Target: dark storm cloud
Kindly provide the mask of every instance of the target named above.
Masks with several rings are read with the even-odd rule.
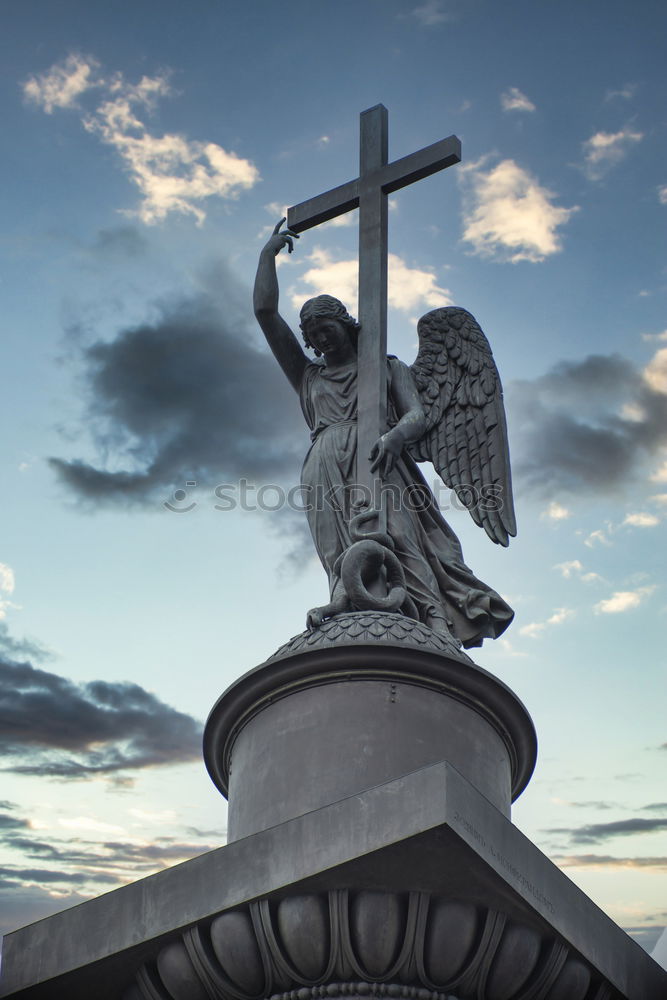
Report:
[[[201,752],[201,726],[193,718],[172,708],[138,685],[128,682],[93,681],[85,684],[77,684],[59,675],[12,658],[0,651],[0,756],[3,770],[21,774],[77,778],[198,759]]]
[[[12,830],[24,828],[28,827],[29,825],[27,821],[19,819],[5,813],[0,812],[0,831]]]
[[[93,856],[84,849],[72,845],[80,845],[86,842],[76,841],[68,841],[64,847],[62,841],[47,842],[38,840],[30,835],[10,835],[3,837],[3,845],[21,851],[25,857],[37,860],[56,863],[79,864],[89,863],[94,860]]]
[[[590,824],[575,828],[552,828],[544,831],[551,834],[566,834],[573,843],[588,844],[599,843],[612,837],[651,833],[667,829],[667,818],[654,818],[647,819],[636,817],[629,819],[597,824]]]
[[[47,864],[75,866],[84,870],[88,867],[88,879],[94,881],[98,879],[97,868],[103,868],[106,872],[117,870],[119,880],[123,880],[123,875],[128,869],[136,872],[138,877],[143,873],[164,867],[176,860],[194,857],[221,846],[222,837],[213,842],[180,841],[173,837],[159,837],[151,844],[139,844],[127,841],[52,840],[48,842],[39,840],[29,835],[9,833],[1,840],[5,847],[20,851],[23,857]]]
[[[5,622],[0,622],[0,658],[3,653],[11,658],[19,657],[34,660],[41,661],[50,659],[52,655],[51,651],[46,647],[34,640],[20,639],[12,637]]]
[[[654,391],[631,362],[617,355],[606,356],[592,355],[581,361],[560,363],[545,375],[531,382],[515,382],[509,386],[507,396],[510,425],[514,442],[515,470],[518,478],[538,493],[551,494],[555,491],[611,493],[629,484],[642,463],[667,443],[667,395]],[[623,404],[633,404],[641,414],[641,420],[622,416]]]
[[[119,884],[118,876],[102,873],[97,873],[93,876],[84,872],[70,872],[39,868],[23,868],[11,867],[0,867],[0,887],[8,887],[15,884],[34,883],[50,884],[55,883],[74,884],[79,885],[88,884],[92,881],[109,884]]]
[[[111,457],[114,469],[76,459],[51,458],[49,462],[60,478],[78,497],[96,503],[145,502],[160,489],[165,497],[191,479],[214,490],[218,484],[245,478],[266,483],[285,477],[297,479],[299,463],[307,447],[307,435],[296,398],[267,349],[260,348],[246,307],[236,306],[230,293],[228,308],[212,295],[205,294],[161,309],[158,320],[122,331],[113,341],[95,343],[83,349],[84,379],[88,393],[88,423],[100,455]]]
[[[166,866],[170,862],[177,859],[193,857],[222,846],[223,838],[214,843],[196,843],[180,841],[170,837],[160,837],[153,844],[145,845],[139,845],[127,842],[110,841],[100,844],[105,853],[103,857],[117,864],[125,865],[131,862],[136,865],[152,869],[161,864]]]

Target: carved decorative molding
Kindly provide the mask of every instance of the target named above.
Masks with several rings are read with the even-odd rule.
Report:
[[[155,961],[143,967],[122,1000],[310,1000],[327,997],[401,997],[417,1000],[615,1000],[619,995],[564,944],[502,914],[464,901],[419,892],[399,893],[369,890],[332,890],[326,893],[287,896],[279,900],[263,900],[223,913],[186,931],[181,937],[161,949]]]

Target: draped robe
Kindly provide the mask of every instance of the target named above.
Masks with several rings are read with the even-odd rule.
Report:
[[[484,638],[499,636],[511,622],[514,612],[499,595],[476,577],[464,562],[459,540],[440,513],[435,499],[416,464],[404,450],[391,472],[383,478],[383,490],[386,496],[387,528],[405,575],[407,589],[418,610],[420,620],[433,627],[443,622],[466,648],[481,645]],[[357,361],[350,365],[330,371],[323,362],[309,363],[305,368],[300,391],[301,405],[311,433],[312,444],[304,462],[301,481],[306,499],[309,525],[319,557],[327,573],[332,596],[338,580],[336,564],[340,555],[352,544],[349,527],[351,502],[354,498],[357,443]],[[400,361],[392,358],[388,360],[389,424],[396,422],[391,401],[391,377]]]

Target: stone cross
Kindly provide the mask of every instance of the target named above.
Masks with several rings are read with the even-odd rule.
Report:
[[[358,178],[290,208],[287,217],[287,227],[298,234],[359,207],[359,318],[362,328],[359,344],[358,379],[358,443],[357,484],[370,490],[369,496],[376,496],[368,457],[373,444],[386,429],[387,401],[386,389],[387,379],[386,350],[388,234],[387,230],[388,194],[461,161],[461,145],[459,139],[453,135],[391,163],[388,162],[388,111],[382,104],[360,113],[360,169]]]

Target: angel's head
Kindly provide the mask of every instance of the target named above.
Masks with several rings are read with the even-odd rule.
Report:
[[[356,352],[360,325],[355,318],[350,315],[342,302],[333,296],[323,294],[307,300],[302,307],[300,313],[300,327],[302,331],[305,347],[312,348],[318,357],[325,353],[327,343],[338,336],[337,331],[342,331]]]

